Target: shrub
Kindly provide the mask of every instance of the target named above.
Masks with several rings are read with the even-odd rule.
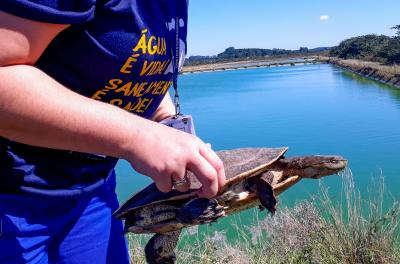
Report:
[[[246,229],[241,226],[236,226],[237,234],[242,238],[236,242],[228,241],[223,231],[216,232],[212,235],[202,235],[198,233],[197,228],[192,228],[184,232],[184,238],[181,242],[178,249],[178,263],[220,264],[225,263],[269,263],[273,264],[286,263],[310,263],[381,264],[400,263],[399,228],[400,207],[398,201],[393,201],[389,209],[384,210],[384,201],[387,197],[382,177],[374,187],[379,186],[378,191],[375,195],[367,199],[356,190],[351,172],[347,171],[343,176],[343,182],[341,196],[336,199],[331,197],[327,187],[321,184],[320,195],[311,197],[310,201],[303,201],[293,208],[281,208],[274,217],[267,217]],[[144,263],[142,246],[148,236],[144,238],[134,235],[129,235],[131,254],[133,263]],[[181,243],[189,239],[193,240],[189,243]]]

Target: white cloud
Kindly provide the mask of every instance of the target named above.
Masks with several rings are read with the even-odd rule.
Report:
[[[329,16],[327,15],[321,15],[320,18],[321,21],[327,21],[329,18]]]

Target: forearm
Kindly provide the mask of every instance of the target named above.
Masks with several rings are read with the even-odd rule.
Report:
[[[140,135],[140,130],[146,129],[148,121],[113,106],[84,97],[69,90],[38,69],[31,66],[17,65],[16,66],[0,67],[0,135],[11,140],[31,145],[91,153],[98,153],[124,158],[126,141]]]

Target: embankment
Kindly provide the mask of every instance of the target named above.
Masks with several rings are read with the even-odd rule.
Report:
[[[371,62],[358,60],[347,60],[335,58],[328,58],[327,62],[345,69],[360,75],[386,84],[391,85],[397,88],[400,88],[400,65],[395,65],[390,66],[388,65],[383,65],[379,63],[375,62]]]
[[[207,64],[192,66],[184,66],[181,72],[184,73],[192,73],[201,72],[220,71],[231,70],[256,68],[267,67],[292,66],[299,65],[320,63],[317,57],[300,58],[295,57],[291,58],[287,58],[271,59],[272,58],[237,61],[221,63],[217,63]]]

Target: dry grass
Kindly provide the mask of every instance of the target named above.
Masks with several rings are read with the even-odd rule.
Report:
[[[395,75],[400,74],[400,65],[395,64],[393,65],[386,65],[376,62],[364,61],[352,59],[348,59],[350,60],[340,60],[340,64],[344,66],[353,67],[351,68],[358,69],[369,68],[377,70],[387,74],[390,74]]]
[[[303,202],[292,208],[283,208],[273,217],[267,217],[251,227],[234,227],[242,239],[238,242],[228,242],[224,232],[215,232],[213,236],[200,235],[195,227],[185,231],[184,236],[192,237],[193,243],[179,244],[177,263],[199,263],[203,264],[222,263],[325,263],[344,263],[348,264],[363,263],[391,263],[400,263],[400,228],[399,224],[400,208],[398,201],[392,201],[390,208],[384,210],[385,192],[383,177],[374,187],[379,186],[375,195],[371,198],[363,197],[355,187],[351,172],[347,171],[343,176],[342,196],[337,199],[331,198],[327,187],[321,185],[320,195],[313,197],[308,202]],[[148,238],[143,236],[129,235],[132,263],[144,263],[142,246]]]

